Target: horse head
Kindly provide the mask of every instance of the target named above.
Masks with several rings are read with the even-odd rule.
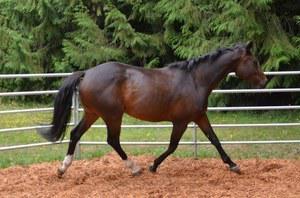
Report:
[[[252,42],[248,42],[247,44],[238,46],[235,51],[235,57],[237,61],[237,63],[234,69],[234,71],[238,77],[251,83],[254,87],[258,88],[262,88],[266,85],[267,79],[260,67],[260,65],[257,59],[251,52],[251,48],[253,47],[253,43]]]

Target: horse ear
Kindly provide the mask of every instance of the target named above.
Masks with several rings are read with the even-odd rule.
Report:
[[[253,42],[252,41],[248,41],[246,45],[246,50],[249,51],[250,51],[253,46]]]

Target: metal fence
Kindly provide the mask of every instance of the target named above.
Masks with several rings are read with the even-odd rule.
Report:
[[[225,107],[208,107],[208,111],[226,111],[273,110],[291,110],[300,109],[300,105],[289,105],[285,106],[247,106]],[[279,88],[277,89],[239,89],[217,90],[213,90],[212,94],[260,93],[293,92],[300,92],[300,88]],[[245,127],[289,127],[300,126],[300,123],[296,122],[294,123],[264,123],[250,124],[246,123],[242,124],[212,124],[213,128]],[[29,78],[40,77],[44,78],[57,77],[65,77],[70,75],[72,73],[48,73],[46,74],[1,74],[0,79],[25,78]],[[262,141],[221,141],[222,144],[283,144],[300,143],[300,140],[266,140]],[[45,91],[32,91],[10,92],[0,92],[0,97],[37,95],[50,94],[56,94],[58,90],[47,90]],[[194,155],[197,156],[197,146],[202,145],[211,144],[207,141],[198,141],[197,136],[197,126],[193,123],[188,126],[189,128],[193,128],[193,139],[190,141],[181,141],[180,145],[192,145],[194,148]],[[69,139],[64,141],[52,143],[48,142],[21,145],[17,145],[0,147],[0,151],[19,149],[43,146],[48,145],[69,143]],[[79,100],[78,93],[75,93],[73,98],[72,115],[72,121],[68,124],[73,126],[79,123],[79,114],[82,110],[79,106]],[[6,114],[17,113],[44,112],[53,111],[53,108],[33,108],[31,109],[9,110],[0,111],[0,115]],[[48,126],[26,126],[28,127],[8,128],[4,128],[0,129],[0,133],[7,133],[19,131],[24,131],[22,132],[33,130],[44,127],[50,127]],[[172,125],[151,124],[143,125],[129,125],[123,124],[121,128],[171,128]],[[120,142],[124,145],[164,145],[169,144],[169,142],[159,141],[152,142],[148,141],[138,142],[127,142]],[[269,75],[273,76],[280,75],[300,75],[300,71],[282,71],[278,72],[265,72],[265,75]],[[80,155],[80,145],[106,145],[106,142],[98,141],[80,141],[77,150],[77,155]],[[102,128],[107,127],[104,125],[93,125],[92,128]],[[234,74],[230,72],[229,76],[234,76]]]

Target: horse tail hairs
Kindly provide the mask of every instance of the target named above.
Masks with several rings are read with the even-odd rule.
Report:
[[[65,135],[65,131],[68,123],[70,119],[72,102],[72,97],[75,90],[80,81],[80,79],[84,76],[85,72],[83,71],[79,71],[74,73],[70,76],[65,79],[57,95],[56,96],[54,104],[54,109],[52,121],[52,126],[49,128],[44,128],[38,129],[38,133],[44,138],[49,141],[54,142],[59,140],[59,139],[63,140]]]

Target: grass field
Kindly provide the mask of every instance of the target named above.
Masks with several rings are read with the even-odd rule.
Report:
[[[215,130],[218,136],[221,141],[246,140],[300,140],[300,131],[299,127],[258,127],[256,128],[216,128]],[[0,167],[6,167],[16,165],[23,165],[46,161],[59,160],[63,159],[67,149],[67,144],[55,145],[7,151],[0,151]],[[211,122],[216,124],[235,123],[261,123],[284,122],[300,122],[300,111],[271,111],[267,112],[211,112],[208,114]],[[225,150],[233,159],[256,158],[277,158],[300,159],[300,144],[273,144],[271,145],[224,145]],[[0,128],[6,128],[32,126],[44,123],[50,123],[51,116],[51,112],[45,112],[41,113],[28,113],[6,114],[1,115],[0,124]],[[122,129],[121,137],[121,141],[169,141],[170,132],[171,128],[150,128],[128,129]],[[45,142],[41,137],[36,134],[36,131],[23,131],[0,133],[0,146],[5,146]],[[165,150],[166,146],[137,146],[129,145],[124,147],[125,151],[130,155],[135,155],[144,154],[157,156]],[[95,146],[85,145],[81,147],[81,158],[89,158],[98,157],[113,150],[108,146]],[[81,140],[90,141],[106,141],[106,130],[103,128],[94,128],[88,130]],[[7,103],[0,105],[0,110],[22,109],[44,107],[48,107],[52,105],[31,104]],[[200,158],[209,157],[219,157],[214,147],[210,145],[205,146],[198,146],[198,155]],[[185,146],[181,145],[173,155],[182,157],[193,156],[194,147],[190,146]],[[123,120],[123,124],[154,124],[147,122],[141,121],[125,116]],[[185,133],[181,141],[192,141],[193,137],[193,129],[188,129]],[[198,128],[198,141],[208,141]],[[68,127],[67,139],[68,138],[71,127]],[[103,124],[100,118],[96,124]]]

